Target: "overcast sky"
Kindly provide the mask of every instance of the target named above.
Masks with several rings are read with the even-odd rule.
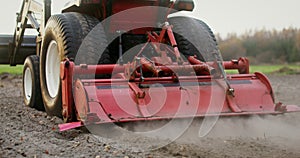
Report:
[[[291,27],[289,26],[300,28],[300,0],[238,0],[194,0],[196,3],[196,8],[193,15],[205,21],[212,29],[216,33],[220,33],[223,37],[230,33],[237,32],[235,33],[241,34],[247,30],[262,29],[262,28],[269,29],[275,29],[280,30],[284,28]],[[7,0],[4,4],[0,6],[0,17],[1,19],[0,34],[12,34],[15,26],[15,13],[20,10],[22,0]],[[59,13],[61,9],[68,0],[52,0],[54,8],[54,13]]]

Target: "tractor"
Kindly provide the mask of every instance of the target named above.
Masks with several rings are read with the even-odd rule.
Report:
[[[268,79],[264,74],[257,72],[253,74],[249,74],[249,60],[243,57],[229,61],[223,61],[215,36],[209,26],[204,22],[198,19],[181,15],[181,11],[193,11],[195,7],[193,0],[78,0],[68,3],[60,14],[52,15],[51,10],[51,0],[44,0],[42,4],[34,0],[24,0],[20,11],[17,15],[17,25],[13,36],[1,36],[0,57],[1,64],[9,64],[13,66],[24,63],[23,74],[23,92],[25,105],[40,110],[45,110],[48,115],[61,117],[65,123],[60,126],[62,131],[90,124],[122,123],[140,121],[180,119],[195,117],[256,115],[277,114],[299,111],[298,106],[275,103],[274,93]],[[27,29],[36,30],[36,36],[23,35]],[[237,70],[237,74],[226,74],[229,69]]]

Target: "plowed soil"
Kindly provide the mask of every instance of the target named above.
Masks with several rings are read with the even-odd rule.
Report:
[[[197,130],[190,130],[175,142],[156,150],[150,151],[139,152],[130,147],[126,146],[121,142],[110,142],[103,139],[99,139],[88,132],[81,129],[72,130],[65,132],[59,132],[57,124],[63,123],[61,119],[54,117],[47,116],[45,112],[41,112],[24,106],[22,99],[21,85],[22,86],[21,76],[16,76],[3,73],[0,77],[0,157],[98,157],[119,157],[123,158],[134,157],[207,157],[280,157],[300,157],[300,113],[287,114],[278,116],[271,116],[257,117],[259,116],[247,117],[221,118],[208,136],[201,138],[197,136]],[[300,105],[300,75],[279,76],[273,75],[269,77],[272,83],[277,100],[287,104]],[[148,139],[143,140],[142,138],[137,141],[133,138],[127,138],[128,143],[141,143],[141,145],[148,144]],[[166,140],[157,140],[158,144]]]

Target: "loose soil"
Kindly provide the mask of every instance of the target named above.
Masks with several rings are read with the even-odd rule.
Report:
[[[271,116],[257,117],[259,116],[245,117],[221,118],[209,134],[203,138],[198,137],[198,128],[193,126],[181,137],[177,140],[161,148],[152,151],[147,150],[142,152],[134,147],[128,146],[128,144],[135,144],[135,146],[142,146],[149,144],[160,144],[167,141],[163,139],[154,139],[139,137],[128,137],[123,140],[108,141],[108,139],[96,137],[92,134],[82,129],[77,129],[64,132],[59,132],[57,125],[63,121],[56,117],[47,116],[45,112],[41,112],[24,106],[22,99],[21,85],[22,86],[21,76],[17,76],[6,74],[1,74],[0,80],[0,157],[90,157],[94,158],[111,157],[129,158],[134,157],[145,157],[149,158],[156,157],[234,157],[300,157],[300,125],[298,121],[300,120],[300,113],[287,114],[278,116]],[[268,77],[271,80],[276,97],[276,101],[280,101],[286,104],[300,105],[300,75],[296,75],[280,76],[272,75]]]

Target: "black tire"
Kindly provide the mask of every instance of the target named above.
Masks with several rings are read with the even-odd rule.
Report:
[[[23,72],[23,84],[22,88],[23,92],[23,100],[25,105],[29,107],[34,108],[41,111],[45,111],[42,98],[41,94],[40,81],[39,77],[40,73],[39,68],[39,56],[35,55],[32,55],[27,57],[24,63]]]
[[[47,80],[46,73],[50,72],[50,66],[46,67],[46,61],[50,60],[51,55],[48,51],[48,47],[54,45],[57,52],[53,51],[59,56],[55,59],[62,61],[67,58],[74,60],[79,49],[80,48],[81,52],[85,52],[85,56],[75,60],[76,62],[81,64],[85,63],[86,64],[94,63],[95,59],[99,56],[97,55],[98,50],[92,46],[88,47],[86,45],[91,44],[90,40],[84,40],[85,38],[89,33],[95,26],[100,27],[97,32],[97,34],[93,36],[100,36],[105,39],[105,35],[102,26],[98,25],[99,21],[95,18],[90,16],[77,13],[64,13],[62,14],[54,15],[49,19],[45,28],[45,33],[43,39],[41,52],[40,57],[40,71],[41,69],[40,77],[42,93],[43,100],[45,108],[47,114],[62,117],[62,106],[61,83],[59,78],[55,77],[56,87],[53,94],[53,87],[48,87],[47,82],[48,81],[50,84],[50,78]],[[57,76],[58,72],[53,72],[52,76]],[[57,68],[59,65],[59,63],[53,62],[58,64],[52,64]],[[105,45],[106,40],[102,42],[101,46]],[[85,47],[80,47],[84,41]],[[48,59],[47,59],[48,54],[49,55]]]
[[[213,33],[207,24],[200,20],[189,17],[172,17],[168,19],[168,20],[171,25],[173,25],[173,30],[174,34],[180,53],[181,53],[187,58],[190,56],[194,56],[196,55],[199,60],[204,61],[211,61],[215,60],[215,55],[214,57],[213,53],[217,53],[219,57],[218,58],[220,57],[218,45],[215,37]]]

